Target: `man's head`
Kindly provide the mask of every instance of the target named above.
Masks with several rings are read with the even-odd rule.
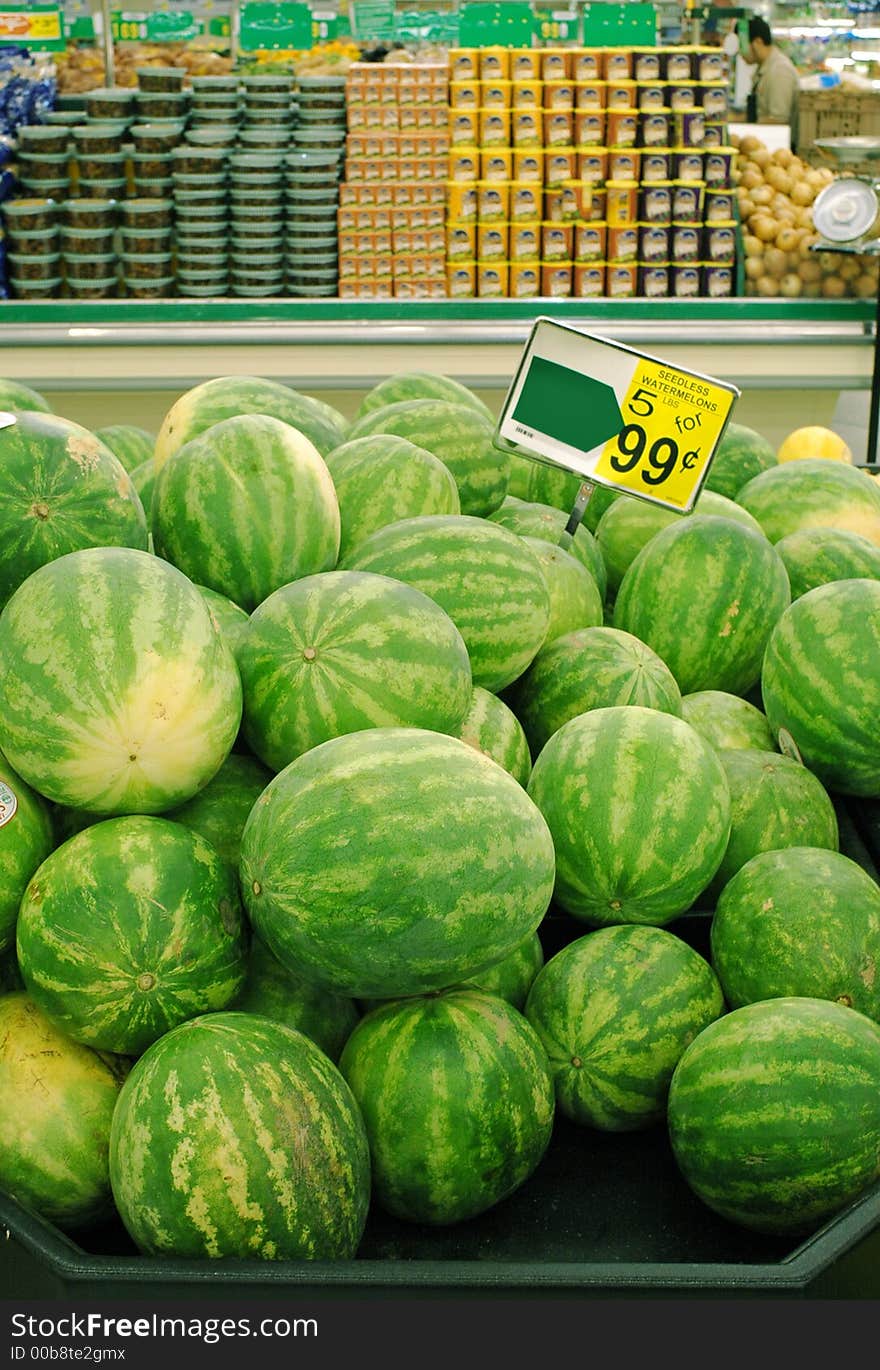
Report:
[[[770,27],[766,20],[760,17],[752,17],[748,25],[748,34],[749,42],[746,54],[746,60],[752,64],[762,64],[766,59],[769,53],[773,42]]]

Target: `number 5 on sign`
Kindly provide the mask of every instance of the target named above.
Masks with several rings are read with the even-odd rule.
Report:
[[[685,513],[693,507],[739,392],[735,386],[641,353],[613,341],[596,337],[549,319],[537,319],[505,403],[495,438],[497,446],[568,469],[586,478]]]

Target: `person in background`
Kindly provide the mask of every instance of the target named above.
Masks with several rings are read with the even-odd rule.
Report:
[[[746,55],[747,62],[756,66],[752,92],[754,109],[752,113],[750,98],[749,119],[760,124],[788,124],[791,131],[791,148],[796,151],[798,128],[799,77],[794,64],[774,43],[769,25],[762,17],[752,17],[748,25],[749,44]]]

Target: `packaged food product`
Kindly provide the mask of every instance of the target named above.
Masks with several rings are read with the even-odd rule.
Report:
[[[674,261],[681,264],[686,264],[698,261],[700,254],[700,228],[692,224],[672,224],[672,241],[671,254]]]
[[[638,283],[638,266],[634,263],[608,263],[606,269],[606,290],[609,298],[631,298],[636,295]]]
[[[26,282],[51,280],[60,276],[60,264],[61,258],[59,253],[23,254],[9,252],[8,259],[11,277]]]
[[[128,129],[128,136],[133,144],[136,152],[146,154],[166,154],[179,144],[181,138],[184,134],[184,121],[164,123],[134,123]],[[225,136],[234,141],[237,134],[236,126],[221,125]],[[199,131],[195,129],[187,130],[187,137],[194,137]]]
[[[480,179],[484,181],[511,181],[513,173],[513,153],[511,149],[500,149],[482,152],[480,158]]]
[[[524,222],[531,223],[541,219],[543,191],[538,186],[513,182],[510,187],[510,221],[516,223]]]
[[[540,285],[540,269],[537,263],[519,261],[510,263],[509,272],[509,290],[510,298],[520,299],[536,297],[539,293]]]
[[[501,46],[493,46],[480,49],[478,56],[478,67],[480,79],[484,81],[496,81],[509,78],[510,72],[510,50]]]
[[[636,224],[630,225],[607,225],[607,240],[606,261],[611,262],[626,262],[638,260],[639,232]]]
[[[87,92],[85,96],[85,109],[89,120],[104,121],[115,118],[133,120],[135,113],[135,92],[130,89],[118,87],[98,88]]]
[[[541,227],[541,257],[544,262],[571,261],[573,253],[573,239],[574,229],[572,223],[556,222],[544,222]]]
[[[571,262],[556,261],[541,264],[541,295],[550,298],[565,298],[571,296],[573,281],[573,267]]]
[[[572,111],[544,111],[544,143],[546,147],[573,145],[575,117]]]
[[[174,205],[171,199],[156,199],[134,198],[118,204],[122,225],[134,228],[163,228],[172,226]],[[65,222],[76,224],[78,221],[65,206]],[[83,202],[72,201],[73,206],[81,206]]]
[[[576,82],[586,82],[600,79],[601,73],[600,51],[587,49],[573,52],[573,76]]]
[[[726,76],[726,57],[721,49],[708,49],[699,51],[696,56],[696,63],[695,74],[698,82],[716,82],[723,81]]]
[[[117,259],[114,252],[107,253],[90,253],[86,254],[72,253],[65,253],[65,263],[68,276],[73,275],[81,280],[98,279],[103,279],[114,274]],[[170,253],[167,260],[170,262]]]
[[[476,265],[476,275],[477,295],[481,298],[491,298],[506,297],[508,292],[509,272],[509,263],[500,261],[482,262],[478,261]]]
[[[62,155],[69,153],[70,130],[67,126],[42,124],[22,124],[18,128],[16,136],[20,150],[39,154]]]
[[[492,221],[498,221],[509,222],[510,190],[509,185],[492,182],[478,182],[477,187],[477,210],[479,222]]]
[[[603,52],[603,77],[608,81],[631,81],[633,75],[634,61],[634,53],[632,48],[606,48]]]
[[[580,110],[575,112],[574,123],[574,139],[577,147],[603,146],[606,138],[606,113],[601,110]]]
[[[460,150],[455,148],[450,152],[449,163],[449,177],[454,182],[471,182],[479,179],[480,169],[480,154],[475,150]]]
[[[698,264],[687,262],[676,262],[671,265],[669,270],[670,280],[670,295],[676,298],[694,298],[699,297],[701,290],[701,272]]]
[[[60,210],[66,209],[66,204],[60,207],[57,202],[49,198],[26,197],[4,201],[2,209],[3,217],[8,228],[13,228],[17,231],[47,231],[53,229],[57,223]]]
[[[68,271],[66,277],[66,287],[71,296],[82,299],[90,298],[95,299],[114,296],[118,293],[119,279],[115,273],[100,278],[77,276]]]
[[[188,73],[188,69],[184,67],[163,66],[146,66],[135,69],[139,89],[148,92],[158,92],[162,93],[182,91],[184,79]]]
[[[640,203],[637,217],[639,221],[666,224],[672,223],[672,182],[657,182],[653,183],[642,186],[639,197]]]
[[[477,109],[451,109],[449,119],[449,131],[451,143],[454,148],[462,146],[474,148],[479,140],[479,117]],[[350,149],[353,153],[360,144],[350,139],[349,144]]]
[[[492,108],[479,110],[479,142],[481,147],[501,147],[506,148],[510,145],[511,133],[511,112],[507,109],[501,109]]]
[[[538,225],[533,223],[512,224],[510,228],[510,263],[523,261],[534,262],[539,261],[541,244],[540,229]]]
[[[447,256],[450,261],[471,261],[476,259],[476,224],[453,223],[447,227]]]
[[[479,49],[450,49],[449,56],[449,67],[451,83],[477,80],[479,73]]]
[[[636,109],[636,95],[637,87],[635,82],[626,80],[608,79],[606,86],[606,107],[609,111],[615,109]]]
[[[705,222],[728,222],[735,218],[734,206],[736,197],[732,191],[706,187],[704,201]]]
[[[135,107],[138,118],[142,120],[161,119],[182,119],[188,111],[190,102],[190,95],[184,92],[170,93],[152,93],[135,91]]]
[[[639,116],[635,110],[629,110],[609,109],[606,122],[606,140],[609,147],[635,147],[639,126]]]
[[[664,82],[640,83],[637,88],[636,97],[637,109],[642,113],[665,109],[667,97],[667,88]]]
[[[522,109],[541,109],[543,104],[543,85],[539,80],[529,79],[516,80],[511,83],[511,106],[513,110]]]
[[[470,109],[475,110],[479,108],[480,100],[480,89],[478,80],[473,79],[451,81],[449,85],[449,102],[451,109],[456,110]]]
[[[544,185],[544,156],[543,151],[513,149],[513,178],[515,182],[540,186]]]
[[[671,179],[680,182],[702,182],[704,178],[704,155],[701,149],[695,148],[677,149],[672,149],[672,172]]]
[[[59,234],[57,229],[53,227],[38,230],[22,231],[6,228],[6,239],[10,252],[25,256],[40,256],[57,252],[59,245]],[[99,230],[97,231],[112,239],[112,230]]]
[[[704,186],[702,182],[682,182],[673,184],[672,193],[672,222],[687,223],[697,223],[701,221],[702,217]]]
[[[670,149],[660,148],[643,150],[641,161],[641,183],[664,182],[671,180],[672,164],[672,155]]]
[[[511,139],[513,148],[542,147],[543,126],[541,111],[529,108],[516,108],[511,113]]]
[[[510,109],[512,102],[512,83],[508,80],[483,78],[481,85],[481,107],[485,109],[491,108],[498,109]]]
[[[489,261],[499,259],[508,261],[509,233],[509,225],[505,223],[483,223],[478,226],[477,233],[477,258],[481,261]]]
[[[637,291],[638,295],[647,298],[663,298],[668,297],[670,290],[670,270],[668,262],[651,262],[649,263],[639,263],[638,268]]]
[[[728,129],[725,121],[704,120],[704,136],[703,145],[705,149],[714,149],[726,146]]]
[[[734,279],[734,270],[732,266],[715,263],[706,263],[701,268],[701,294],[708,298],[727,298],[733,293]]]
[[[172,275],[148,281],[123,275],[123,282],[129,295],[134,298],[146,299],[169,298],[174,294],[175,279]]]
[[[638,140],[640,145],[645,148],[664,148],[668,146],[671,140],[671,128],[672,112],[664,109],[656,109],[640,112]]]
[[[455,263],[447,268],[447,288],[450,298],[474,297],[476,290],[476,263]]]
[[[541,58],[538,49],[519,49],[511,52],[511,76],[514,81],[523,80],[532,80],[540,77],[541,67]]]
[[[670,259],[672,231],[670,227],[656,224],[640,224],[638,228],[638,257],[643,263],[659,262],[666,262]]]
[[[158,279],[167,276],[171,270],[172,254],[168,252],[152,252],[148,253],[122,253],[123,273],[134,279]]]
[[[607,199],[606,219],[609,226],[635,224],[639,217],[639,187],[637,182],[614,182],[608,181],[605,188]]]
[[[543,81],[567,79],[572,76],[572,54],[567,48],[545,48],[540,51],[540,74]]]
[[[574,148],[555,148],[546,152],[544,162],[544,172],[545,186],[550,187],[558,186],[577,177],[577,154]]]
[[[606,82],[596,79],[586,79],[574,82],[574,101],[576,110],[604,110],[606,106]]]
[[[713,189],[724,189],[730,187],[732,174],[734,149],[720,146],[705,152],[705,176],[706,184]]]
[[[714,84],[708,83],[699,88],[702,98],[702,106],[706,120],[723,120],[728,117],[729,109],[729,97],[726,83]]]
[[[592,185],[600,186],[610,177],[611,155],[606,148],[594,147],[596,148],[578,148],[577,155],[577,178]],[[625,177],[621,179],[637,179],[634,177]]]
[[[607,177],[612,180],[619,181],[640,180],[641,156],[641,151],[633,148],[613,148],[608,150],[608,164]]]
[[[573,255],[575,262],[594,261],[604,261],[606,256],[607,232],[607,225],[600,223],[579,222],[574,224],[573,247]]]
[[[661,55],[657,48],[634,48],[632,55],[632,75],[638,83],[660,81],[663,74],[661,63]]]
[[[685,81],[691,81],[694,75],[693,51],[686,48],[670,49],[666,54],[665,62],[666,66],[665,76],[668,81],[680,82]]]
[[[172,233],[170,229],[139,229],[124,227],[121,232],[123,253],[151,253],[169,251],[171,247]],[[80,238],[68,238],[69,250],[80,252],[88,250],[88,244]],[[95,250],[102,250],[95,242]],[[69,235],[72,230],[64,230]]]
[[[716,263],[731,265],[735,262],[736,252],[736,226],[735,222],[726,223],[720,222],[706,224],[703,231],[703,259],[705,263]]]
[[[606,264],[602,262],[592,262],[588,263],[575,263],[573,267],[573,294],[578,298],[599,298],[605,295],[606,281]]]

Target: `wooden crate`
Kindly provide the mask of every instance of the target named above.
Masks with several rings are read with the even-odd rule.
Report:
[[[880,136],[880,92],[861,92],[843,91],[838,87],[829,89],[801,91],[799,98],[799,127],[798,150],[800,156],[815,165],[828,166],[829,162],[815,146],[815,139],[846,136]]]

